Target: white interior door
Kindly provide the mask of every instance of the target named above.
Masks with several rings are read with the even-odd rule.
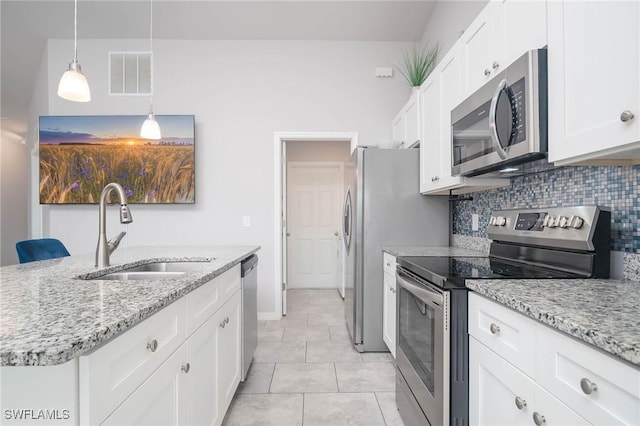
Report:
[[[281,168],[282,180],[282,192],[281,190],[282,198],[281,202],[282,210],[282,233],[281,237],[282,243],[282,253],[281,251],[282,265],[282,315],[287,315],[287,278],[288,272],[287,263],[288,259],[287,252],[287,242],[289,234],[287,228],[287,173],[286,150],[286,142],[282,142]]]
[[[287,162],[287,173],[287,288],[338,288],[341,284],[341,258],[340,221],[342,213],[343,183],[344,177],[343,164],[338,162]]]

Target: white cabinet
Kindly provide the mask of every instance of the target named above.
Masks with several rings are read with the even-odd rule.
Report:
[[[383,339],[395,359],[396,356],[396,281],[395,277],[396,261],[396,257],[386,252],[383,255],[383,285],[384,289],[383,296]]]
[[[465,97],[471,94],[503,69],[529,50],[543,47],[547,44],[546,11],[546,1],[526,0],[492,0],[482,11],[466,30],[461,37],[462,60],[464,65],[463,80],[463,90]]]
[[[631,164],[640,160],[640,1],[595,2],[554,1],[548,3],[548,47],[549,115],[549,160],[561,165],[589,162],[593,164]]]
[[[241,286],[240,267],[236,266],[173,303],[113,340],[92,352],[79,358],[79,380],[80,424],[162,424],[171,425],[220,424],[240,381],[242,369],[241,358]]]
[[[400,112],[393,119],[392,123],[393,147],[408,148],[414,145],[420,141],[420,128],[419,105],[419,97],[417,93],[412,93],[409,99]]]
[[[139,387],[101,424],[106,426],[133,425],[178,425],[185,424],[185,414],[184,405],[186,401],[183,397],[185,390],[185,374],[184,369],[185,350],[184,345],[172,355]]]
[[[470,358],[469,374],[470,390],[470,400],[469,421],[471,425],[530,425],[535,424],[534,416],[544,420],[544,424],[553,425],[589,425],[586,421],[535,383],[532,379],[478,341],[472,337],[469,342]]]
[[[422,132],[420,148],[420,191],[424,194],[448,195],[449,190],[460,193],[509,185],[509,179],[487,178],[469,178],[451,175],[452,160],[451,135],[451,111],[461,101],[462,95],[461,85],[462,77],[462,66],[460,56],[460,40],[444,57],[433,72],[422,85],[419,92],[421,110]]]
[[[632,367],[583,343],[486,298],[469,293],[469,323],[470,345],[469,359],[470,383],[470,424],[536,424],[535,419],[545,424],[572,425],[601,424],[613,425],[640,424],[640,370]]]
[[[222,310],[211,316],[187,341],[186,348],[186,361],[189,366],[189,371],[184,376],[186,382],[185,391],[186,425],[209,425],[220,424],[222,420],[220,405],[217,396],[218,395],[219,371],[222,365],[219,360],[219,353],[221,349],[219,325],[222,320]]]
[[[221,412],[225,412],[228,407],[239,384],[242,374],[241,353],[241,293],[237,291],[223,307],[218,327],[219,336],[218,357],[220,367],[218,371],[218,379],[219,387],[218,402]]]
[[[501,1],[491,1],[487,5],[465,31],[461,38],[461,56],[464,64],[463,81],[463,91],[465,95],[471,94],[491,78],[493,74],[499,72],[502,59],[503,49],[502,43],[503,23],[501,14],[503,5]]]

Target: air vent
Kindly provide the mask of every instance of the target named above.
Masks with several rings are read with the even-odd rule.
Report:
[[[109,95],[152,95],[151,66],[152,57],[151,52],[109,52]]]

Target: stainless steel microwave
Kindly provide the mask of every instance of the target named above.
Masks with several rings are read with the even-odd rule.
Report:
[[[465,100],[451,112],[452,134],[452,175],[474,176],[495,172],[494,174],[514,172],[527,163],[542,159],[546,162],[547,148],[547,49],[530,50],[493,78]]]

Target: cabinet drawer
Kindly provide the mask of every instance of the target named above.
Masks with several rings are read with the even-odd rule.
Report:
[[[540,324],[537,330],[537,361],[538,369],[536,373],[538,382],[556,396],[587,419],[590,423],[611,425],[615,424],[640,425],[640,371],[616,359],[570,337]],[[582,390],[581,383],[589,393],[590,384],[596,387],[588,394]]]
[[[223,286],[226,273],[217,277],[186,295],[186,318],[187,336],[189,336],[214,313],[223,305]]]
[[[383,270],[395,276],[396,270],[396,257],[388,253],[384,252],[383,253]]]
[[[232,268],[221,275],[223,278],[223,303],[229,300],[237,291],[241,289],[241,282],[240,263]]]
[[[469,317],[468,322],[469,334],[503,357],[531,377],[535,378],[535,328],[537,324],[532,320],[518,313],[474,293],[469,293]]]
[[[173,352],[185,341],[185,299],[181,298],[88,355],[79,357],[79,380],[80,424],[99,424],[119,405]]]

